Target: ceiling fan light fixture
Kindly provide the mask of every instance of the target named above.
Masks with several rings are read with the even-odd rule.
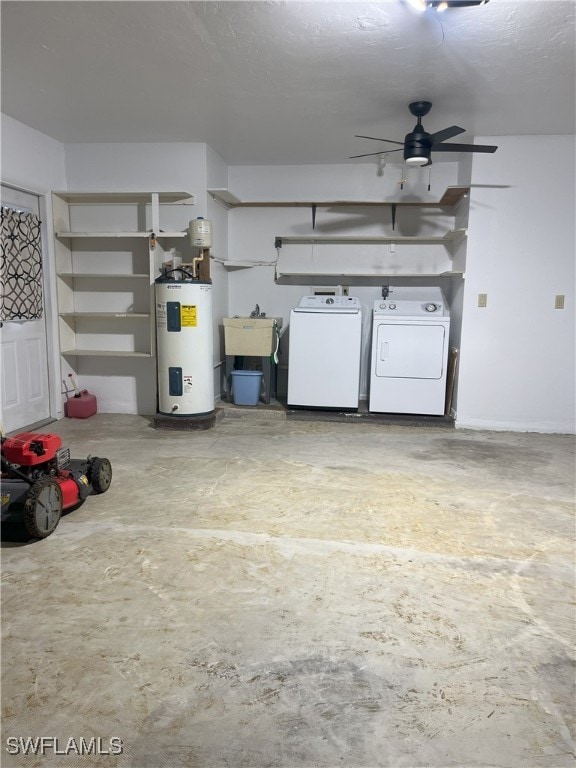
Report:
[[[475,7],[481,6],[487,4],[490,0],[402,0],[414,9],[420,12],[430,9],[439,12],[444,11],[450,8],[453,9]]]
[[[405,162],[412,167],[420,167],[428,164],[429,160],[427,157],[414,156],[416,157],[411,157],[405,158]]]
[[[407,3],[414,9],[419,12],[425,11],[427,7],[425,0],[406,0]]]

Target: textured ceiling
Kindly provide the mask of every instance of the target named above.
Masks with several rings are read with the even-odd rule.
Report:
[[[467,142],[475,135],[563,134],[575,131],[575,3],[571,0],[493,0],[483,7],[418,13],[401,0],[378,2],[164,2],[2,2],[2,112],[63,142],[201,141],[210,144],[229,164],[340,163],[353,154],[377,150],[382,145],[353,137],[359,133],[401,140],[415,123],[406,105],[417,98],[432,101],[434,107],[423,123],[430,133],[456,123],[467,130],[457,141]]]

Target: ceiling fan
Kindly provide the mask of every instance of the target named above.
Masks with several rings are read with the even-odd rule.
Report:
[[[385,150],[352,156],[350,159],[401,151],[402,149],[405,162],[411,166],[423,166],[432,165],[431,152],[473,152],[494,153],[498,147],[490,145],[443,143],[449,139],[466,131],[458,126],[452,126],[432,134],[427,133],[422,125],[422,119],[431,109],[433,103],[426,101],[417,101],[409,104],[409,110],[417,119],[417,123],[412,131],[405,136],[404,142],[395,141],[373,137],[356,135],[356,138],[365,138],[400,145],[400,149]]]

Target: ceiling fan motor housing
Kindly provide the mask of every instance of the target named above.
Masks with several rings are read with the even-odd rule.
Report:
[[[405,161],[414,165],[425,165],[429,163],[431,153],[432,141],[429,134],[423,130],[422,125],[417,125],[413,131],[405,136],[404,152],[403,154]]]

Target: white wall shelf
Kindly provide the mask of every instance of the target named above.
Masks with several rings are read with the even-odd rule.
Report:
[[[226,189],[208,189],[209,193],[213,199],[228,209],[247,207],[269,207],[273,208],[290,207],[326,208],[347,207],[381,207],[390,208],[394,207],[439,208],[454,207],[470,192],[470,186],[455,186],[447,188],[440,200],[436,201],[419,201],[398,199],[394,201],[378,200],[296,201],[243,201]]]
[[[150,358],[154,355],[145,352],[125,351],[102,350],[86,349],[71,349],[69,350],[62,350],[61,355],[68,357],[127,357]]]
[[[467,234],[465,229],[448,230],[445,234],[437,236],[396,236],[391,235],[381,236],[277,236],[275,241],[281,245],[286,244],[387,244],[446,244],[463,238]]]
[[[64,312],[59,314],[59,316],[65,318],[69,317],[72,318],[96,318],[107,319],[112,318],[116,319],[149,318],[151,313],[125,312]]]
[[[462,271],[447,271],[435,273],[408,273],[384,271],[378,273],[374,272],[302,272],[293,272],[283,271],[277,273],[277,278],[290,278],[294,277],[303,278],[315,277],[338,278],[350,277],[357,278],[365,278],[372,277],[376,278],[387,277],[431,278],[440,277],[464,276]]]
[[[259,265],[253,262],[245,261],[241,261],[227,260],[222,262],[224,267],[229,270],[242,269],[249,268],[257,266],[273,266],[272,264],[268,265]]]
[[[397,199],[393,200],[279,200],[243,201],[227,189],[215,188],[207,190],[214,200],[229,210],[240,208],[310,208],[312,213],[312,231],[315,227],[317,209],[373,208],[380,209],[390,209],[392,214],[392,232],[384,235],[325,235],[321,234],[276,236],[274,244],[277,249],[287,245],[308,245],[312,246],[335,245],[350,245],[365,246],[390,244],[398,247],[399,255],[404,246],[442,246],[450,250],[467,236],[466,228],[456,228],[436,234],[409,236],[394,233],[398,209],[437,209],[444,215],[457,216],[456,207],[469,196],[470,186],[449,186],[438,200]],[[412,277],[427,277],[447,275],[462,275],[457,271],[434,271],[439,259],[431,253],[429,263],[431,268],[427,274],[408,272],[410,265],[406,264],[407,272],[393,271],[394,275]],[[331,276],[328,265],[326,272],[304,273],[295,263],[292,270],[276,267],[276,282],[285,280],[290,276],[297,276],[310,274]],[[231,272],[261,265],[256,262],[230,259],[224,262],[224,267]],[[355,271],[351,265],[351,271],[337,273],[342,277],[374,278],[374,273]],[[359,263],[356,268],[362,269]]]
[[[60,272],[57,276],[63,279],[123,279],[149,279],[149,273],[92,273],[70,272]]]
[[[275,282],[280,285],[301,285],[314,284],[318,281],[324,283],[350,281],[359,281],[363,284],[380,284],[383,279],[415,279],[462,278],[464,273],[460,271],[447,271],[435,273],[406,273],[386,271],[380,273],[372,272],[348,272],[344,273],[314,272],[278,272],[275,277]]]
[[[158,237],[173,238],[186,237],[189,233],[185,231],[165,232],[161,230],[155,234],[150,231],[137,231],[115,232],[56,232],[55,236],[60,239],[85,238],[149,238],[154,234]]]
[[[150,204],[153,200],[152,195],[158,195],[158,204],[195,204],[194,195],[187,191],[167,192],[120,191],[114,192],[74,191],[59,191],[54,193],[63,201],[69,204],[85,204],[89,205],[100,204]]]

